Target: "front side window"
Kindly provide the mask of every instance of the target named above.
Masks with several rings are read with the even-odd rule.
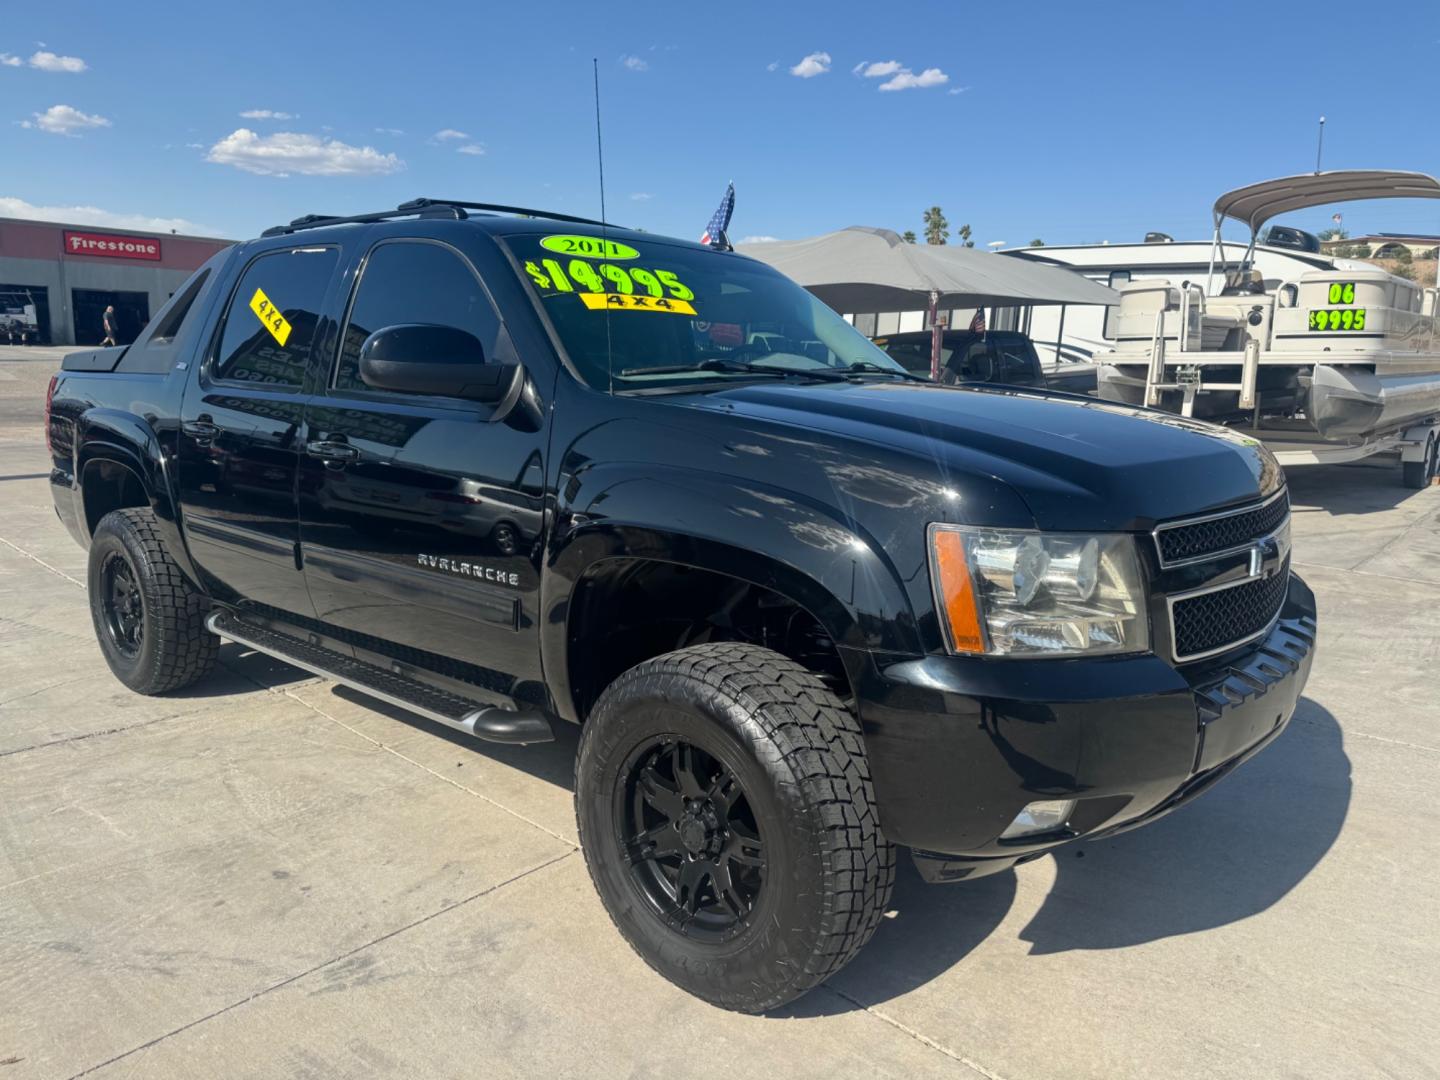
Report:
[[[439,243],[423,241],[386,241],[373,248],[363,269],[342,341],[335,381],[336,389],[361,392],[367,389],[359,374],[360,349],[371,334],[386,327],[403,324],[428,324],[464,330],[478,339],[487,357],[494,355],[501,322],[475,274],[455,250]],[[444,362],[446,357],[436,355],[435,362]]]
[[[331,247],[289,249],[265,254],[254,260],[244,272],[231,298],[214,369],[214,376],[221,380],[285,388],[301,388],[325,295],[339,258],[338,249]]]
[[[631,237],[621,242],[596,235],[527,233],[505,237],[526,284],[541,303],[575,369],[590,386],[626,390],[720,381],[771,373],[828,376],[870,369],[900,376],[904,370],[830,308],[789,279],[759,262],[729,253]]]

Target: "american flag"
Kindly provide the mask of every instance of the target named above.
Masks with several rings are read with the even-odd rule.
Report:
[[[980,307],[977,311],[970,324],[970,332],[984,335],[986,332],[986,327],[984,309]]]
[[[726,192],[699,241],[703,245],[708,245],[717,241],[728,230],[735,203],[735,193],[733,182],[727,185]]]

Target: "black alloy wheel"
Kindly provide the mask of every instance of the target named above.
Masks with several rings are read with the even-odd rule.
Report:
[[[886,909],[894,877],[895,850],[880,831],[864,738],[857,718],[816,673],[769,649],[736,641],[700,644],[642,661],[610,682],[585,720],[576,761],[576,822],[588,872],[612,921],[641,957],[675,985],[721,1007],[752,1013],[775,1009],[821,983],[851,959],[873,934]]]
[[[133,507],[108,512],[96,525],[90,545],[87,588],[92,619],[100,649],[113,674],[130,689],[143,694],[165,693],[197,681],[215,666],[219,639],[204,626],[211,602],[191,584],[169,553],[152,509]]]
[[[104,616],[104,627],[116,650],[124,657],[132,660],[138,657],[144,643],[144,602],[135,570],[120,552],[111,552],[101,567],[101,603]]]
[[[747,796],[731,769],[707,751],[679,737],[665,735],[642,744],[632,756],[623,785],[616,789],[615,822],[620,850],[625,853],[633,883],[653,910],[682,935],[701,941],[724,941],[745,929],[764,888],[766,865],[763,840]]]

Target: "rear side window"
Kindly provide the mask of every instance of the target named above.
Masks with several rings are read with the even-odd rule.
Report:
[[[324,297],[338,262],[338,249],[328,247],[292,249],[264,254],[248,265],[231,297],[213,373],[214,377],[223,381],[300,389],[316,332]]]
[[[501,323],[476,275],[454,249],[433,241],[384,241],[372,250],[363,269],[342,341],[335,383],[337,389],[356,391],[368,390],[359,375],[359,353],[366,338],[377,330],[394,325],[419,323],[445,326],[467,331],[479,340],[488,358],[494,356]]]
[[[150,344],[164,344],[173,340],[178,334],[179,330],[210,274],[210,269],[204,269],[192,278],[181,295],[170,308],[148,340]]]

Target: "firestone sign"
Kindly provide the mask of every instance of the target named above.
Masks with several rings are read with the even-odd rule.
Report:
[[[66,254],[110,258],[156,261],[161,260],[161,242],[155,238],[70,231],[66,230],[63,235]]]

